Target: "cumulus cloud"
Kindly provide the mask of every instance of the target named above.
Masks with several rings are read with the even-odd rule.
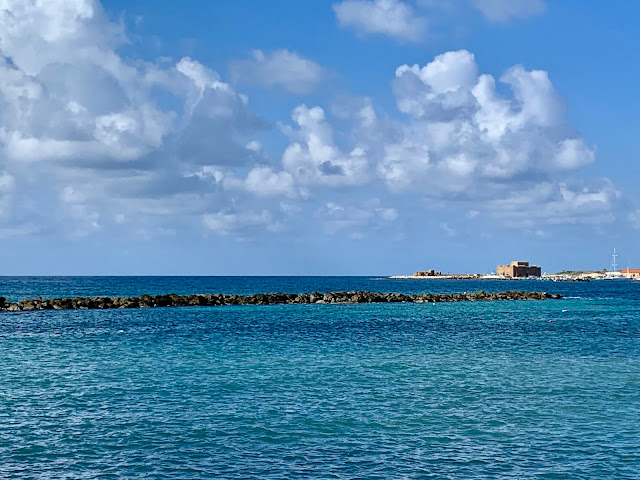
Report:
[[[503,22],[518,18],[525,18],[543,13],[546,9],[546,5],[544,0],[472,0],[472,4],[489,20],[495,22]]]
[[[233,62],[231,66],[232,75],[239,83],[263,85],[269,87],[278,87],[294,94],[305,94],[316,90],[326,76],[326,72],[321,66],[309,59],[303,57],[296,53],[285,49],[268,52],[260,50],[253,50],[251,59]]]
[[[150,63],[122,58],[116,50],[127,39],[121,25],[109,21],[98,1],[84,0],[46,2],[2,0],[0,4],[0,170],[6,178],[17,179],[22,188],[12,193],[12,203],[39,210],[35,202],[51,205],[60,204],[60,211],[86,233],[113,218],[137,219],[138,225],[147,222],[141,217],[166,217],[186,210],[196,216],[213,203],[230,202],[220,195],[220,182],[204,173],[208,171],[243,169],[262,159],[262,153],[254,135],[268,130],[268,123],[253,113],[246,97],[238,93],[215,72],[194,59],[184,58],[174,63]],[[48,185],[53,181],[67,186],[60,195],[54,188],[38,188],[38,193],[27,200],[27,188]],[[9,194],[2,194],[0,200],[7,210]]]
[[[352,28],[360,34],[382,34],[403,41],[416,42],[421,41],[425,36],[427,28],[427,21],[424,17],[417,15],[412,7],[399,0],[345,0],[332,6],[340,25],[345,28]]]
[[[124,62],[113,50],[125,39],[120,26],[107,20],[99,3],[90,1],[58,2],[44,2],[4,0],[0,6],[0,99],[2,128],[0,135],[7,161],[68,160],[83,158],[96,160],[106,158],[118,161],[135,159],[159,146],[162,137],[169,130],[172,114],[159,110],[145,93],[148,89],[144,76],[146,68]]]
[[[285,149],[282,159],[284,170],[290,173],[300,184],[307,185],[318,184],[330,186],[363,185],[367,180],[369,167],[366,155],[362,148],[356,147],[346,154],[334,144],[333,137],[333,129],[326,120],[324,110],[319,107],[308,108],[305,104],[295,108],[292,114],[292,118],[298,129],[284,127],[284,131],[293,142]]]
[[[512,91],[510,96],[499,95],[494,76],[480,73],[473,54],[464,50],[443,53],[423,67],[404,65],[397,68],[394,83],[394,90],[398,107],[410,120],[404,124],[404,135],[401,141],[386,145],[384,158],[378,167],[378,172],[389,186],[397,190],[416,188],[436,192],[458,192],[465,195],[508,181],[529,180],[548,177],[554,172],[575,170],[594,161],[595,155],[566,119],[564,104],[554,89],[547,72],[536,70],[528,71],[520,66],[511,67],[499,80]]]
[[[264,167],[258,167],[251,170],[247,176],[245,182],[247,190],[260,196],[283,195],[288,195],[290,196],[294,194],[294,181],[292,176],[286,172],[273,172],[270,168]]]
[[[229,177],[224,180],[224,185],[229,189],[243,189],[259,197],[283,196],[292,197],[296,197],[295,182],[293,176],[287,172],[283,171],[275,172],[270,167],[264,166],[259,166],[250,170],[245,179],[240,179],[236,177]]]
[[[82,0],[42,2],[31,0],[3,0],[0,4],[0,36],[3,54],[9,55],[17,66],[28,75],[35,75],[42,71],[46,65],[76,63],[79,59],[91,63],[100,62],[106,71],[113,74],[120,69],[127,70],[113,52],[114,48],[122,44],[126,37],[120,25],[108,21],[101,6],[97,0]],[[93,58],[94,54],[107,54],[101,58]]]
[[[439,55],[425,65],[401,65],[396,70],[393,88],[398,108],[406,117],[390,125],[377,115],[370,100],[355,101],[346,106],[334,109],[338,118],[349,121],[351,126],[350,141],[337,145],[333,138],[334,129],[321,108],[302,105],[294,110],[292,117],[298,128],[283,127],[291,141],[282,158],[283,169],[291,174],[297,184],[312,186],[378,188],[380,182],[396,196],[421,196],[435,202],[446,200],[466,203],[478,215],[480,210],[486,210],[509,225],[526,217],[533,223],[594,223],[611,221],[620,195],[607,180],[584,188],[577,181],[569,182],[563,177],[595,161],[595,153],[567,120],[564,102],[555,90],[546,71],[526,70],[519,64],[507,70],[498,80],[507,88],[497,88],[494,76],[481,73],[472,53],[462,49]],[[336,232],[353,220],[341,218],[328,230]],[[333,208],[334,215],[342,210]],[[453,229],[442,229],[451,234]]]
[[[168,148],[175,148],[177,154],[183,161],[187,160],[193,163],[215,165],[244,165],[250,163],[259,152],[253,142],[244,143],[238,139],[250,137],[268,128],[267,122],[254,114],[250,108],[246,97],[234,91],[230,85],[221,81],[219,75],[191,58],[182,58],[174,68],[184,76],[178,81],[191,80],[185,85],[187,98],[185,106],[187,110],[182,120],[183,125],[174,131],[166,142]]]
[[[385,152],[383,160],[378,165],[377,172],[383,178],[390,189],[401,192],[409,188],[416,183],[423,185],[426,180],[430,169],[430,154],[428,146],[412,143],[409,139],[401,143],[395,144],[390,144],[385,146]]]
[[[481,72],[472,53],[464,50],[443,53],[424,65],[402,65],[390,74],[399,116],[382,113],[371,99],[355,99],[326,109],[301,104],[293,109],[290,121],[268,137],[270,124],[253,111],[249,99],[212,69],[193,58],[148,62],[121,57],[117,49],[127,40],[122,25],[109,21],[98,0],[0,0],[0,236],[47,234],[84,236],[129,231],[144,238],[190,230],[238,238],[286,229],[288,222],[316,226],[326,233],[364,239],[370,232],[398,225],[406,212],[427,204],[431,209],[450,201],[479,219],[493,218],[507,225],[565,223],[611,222],[620,194],[608,181],[585,185],[576,178],[579,169],[595,161],[595,153],[566,118],[564,102],[555,90],[547,72],[514,66],[497,79]],[[333,6],[340,23],[364,33],[379,33],[414,41],[424,34],[425,21],[399,0],[347,0]],[[261,77],[265,84],[299,94],[314,90],[325,73],[317,64],[286,50],[254,53],[253,58],[232,66],[237,77]],[[444,232],[454,233],[455,220],[436,221]],[[277,148],[280,133],[286,137],[286,147]]]

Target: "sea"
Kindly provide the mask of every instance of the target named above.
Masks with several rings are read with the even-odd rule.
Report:
[[[93,479],[249,479],[640,479],[640,282],[622,281],[565,282],[420,279],[393,280],[380,277],[0,277],[0,295],[15,301],[26,297],[125,296],[152,294],[299,292],[354,290],[409,293],[532,290],[563,294],[563,300],[413,304],[336,304],[198,307],[68,311],[0,312],[0,478]]]

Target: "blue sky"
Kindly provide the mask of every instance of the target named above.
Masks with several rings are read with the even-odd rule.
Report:
[[[636,184],[640,175],[635,147],[640,71],[634,61],[640,5],[630,2],[522,0],[452,0],[216,1],[68,0],[50,1],[0,0],[0,259],[3,275],[144,274],[380,275],[434,268],[448,272],[490,272],[497,264],[516,259],[536,262],[546,271],[608,268],[614,246],[621,266],[639,267],[640,196]]]

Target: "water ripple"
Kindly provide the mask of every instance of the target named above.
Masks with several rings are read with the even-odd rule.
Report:
[[[623,292],[601,295],[603,287],[579,286],[579,298],[547,303],[408,305],[319,305],[90,311],[40,312],[0,315],[0,379],[0,478],[314,478],[561,479],[640,479],[640,309],[636,298]],[[615,302],[596,299],[605,296],[617,298]]]

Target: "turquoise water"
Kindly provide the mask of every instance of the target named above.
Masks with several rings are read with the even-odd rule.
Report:
[[[0,278],[0,294],[12,300],[28,296],[133,295],[144,293],[233,293],[318,291],[360,289],[403,292],[526,289],[561,293],[569,298],[560,301],[427,304],[285,305],[95,311],[4,312],[0,314],[0,476],[7,478],[451,478],[640,479],[640,283],[614,282],[569,283],[418,280],[395,281],[364,277],[92,278],[4,278]]]

